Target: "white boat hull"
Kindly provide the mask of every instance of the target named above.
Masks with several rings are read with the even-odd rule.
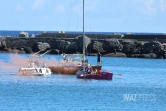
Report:
[[[51,70],[48,68],[20,68],[19,71],[20,75],[29,76],[44,76],[51,75]]]

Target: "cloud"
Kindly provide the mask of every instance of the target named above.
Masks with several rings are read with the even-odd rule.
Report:
[[[145,13],[149,14],[147,15],[152,15],[156,14],[157,8],[156,7],[155,0],[144,0],[143,5],[144,5],[144,9]]]
[[[23,12],[24,9],[23,9],[22,5],[18,3],[16,6],[16,11],[19,12]]]
[[[123,1],[121,0],[120,4],[119,2],[119,6],[121,10],[121,11],[126,13],[127,12],[132,12],[145,15],[149,16],[153,16],[157,14],[159,13],[157,12],[166,11],[166,1],[164,0],[131,0],[130,2],[126,1]]]
[[[166,11],[166,1],[164,0],[135,0],[137,1],[135,5],[135,6],[139,6],[139,8],[138,8],[141,13],[149,15],[155,15],[159,12],[161,12]]]
[[[33,6],[33,10],[34,8],[35,10],[40,8],[44,5],[45,1],[46,0],[34,0]]]
[[[73,5],[72,3],[71,7],[72,11],[76,13],[78,12],[82,12],[82,4],[80,3],[75,4]]]
[[[92,12],[96,11],[97,7],[100,6],[99,1],[97,0],[88,0],[90,1],[86,1],[88,2],[84,4],[86,5],[85,8],[86,8],[85,11]]]
[[[66,12],[65,11],[64,5],[60,4],[58,4],[55,9],[55,13],[57,14],[58,12],[58,14]]]
[[[159,0],[159,9],[162,11],[166,11],[166,2],[163,0]]]
[[[128,2],[129,0],[128,1],[124,1],[120,0],[122,1],[119,3],[120,10],[123,12],[128,13],[126,12],[131,12],[139,14],[149,15],[147,16],[155,15],[157,11],[156,2],[156,0],[132,0],[129,2]]]

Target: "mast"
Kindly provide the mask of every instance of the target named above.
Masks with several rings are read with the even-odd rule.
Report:
[[[85,61],[85,38],[84,25],[84,0],[83,1],[83,61]]]
[[[84,0],[83,1],[83,60],[85,63],[85,38],[84,25]],[[84,80],[86,76],[85,69],[85,64],[84,62],[83,68],[84,76]]]

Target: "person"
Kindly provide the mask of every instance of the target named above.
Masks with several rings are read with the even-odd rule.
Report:
[[[94,72],[97,76],[98,74],[98,70],[96,68]]]
[[[88,65],[88,60],[84,60],[86,61],[82,60],[82,66],[87,67]]]
[[[64,53],[61,55],[63,56],[62,65],[65,65],[66,63],[66,54]]]
[[[73,62],[71,58],[69,58],[68,61],[68,65],[71,66],[73,65]]]
[[[98,53],[97,60],[99,66],[101,61],[100,59],[101,55],[99,51]]]
[[[38,59],[36,59],[35,63],[37,67],[39,67],[39,63]]]
[[[46,62],[43,62],[43,68],[46,68]]]
[[[30,65],[33,69],[35,66],[35,62],[33,61],[31,61]]]
[[[85,69],[88,74],[91,74],[92,72],[92,68],[90,63],[87,68],[86,66],[86,69]]]
[[[98,74],[101,74],[102,72],[101,68],[99,71],[98,69]]]
[[[28,59],[27,58],[28,64],[28,68],[32,67],[31,66],[30,60]]]
[[[63,60],[66,60],[66,54],[64,53],[61,55],[63,56]]]
[[[81,66],[83,64],[80,62],[76,62],[77,67],[78,66]]]

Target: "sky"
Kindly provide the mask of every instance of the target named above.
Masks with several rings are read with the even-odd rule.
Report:
[[[85,31],[90,32],[126,32],[130,33],[135,32],[162,33],[166,33],[166,0],[85,0]],[[31,31],[82,31],[83,20],[82,13],[82,4],[83,4],[82,0],[0,0],[0,30],[8,30]]]

